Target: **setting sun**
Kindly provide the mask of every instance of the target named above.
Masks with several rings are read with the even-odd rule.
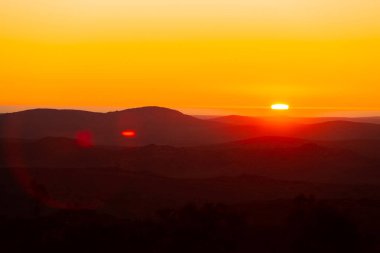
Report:
[[[285,104],[273,104],[271,107],[272,110],[289,110],[289,105]]]

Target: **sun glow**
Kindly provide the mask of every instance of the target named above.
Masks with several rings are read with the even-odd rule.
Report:
[[[289,110],[289,105],[285,104],[273,104],[271,107],[272,110]]]

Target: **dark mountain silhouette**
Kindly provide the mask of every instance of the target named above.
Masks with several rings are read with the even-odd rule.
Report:
[[[151,144],[174,145],[197,145],[205,143],[216,143],[239,139],[248,138],[250,133],[248,128],[242,129],[240,126],[239,131],[235,131],[236,127],[202,120],[186,115],[174,110],[157,107],[145,107],[107,113],[96,113],[83,111],[63,110],[39,109],[0,115],[0,137],[9,138],[38,139],[46,137],[59,137],[74,138],[82,133],[90,135],[91,139],[94,144],[114,145],[126,145],[130,146]],[[121,132],[125,130],[134,130],[138,135],[134,138],[126,139],[121,136]]]
[[[190,146],[215,144],[246,139],[263,136],[284,136],[307,139],[318,140],[376,139],[380,139],[380,125],[368,123],[361,123],[345,121],[331,121],[320,123],[306,124],[293,121],[281,117],[263,120],[257,119],[250,123],[245,120],[233,120],[235,124],[217,122],[210,120],[202,120],[170,109],[157,107],[144,107],[108,113],[96,113],[83,111],[67,110],[38,109],[0,115],[0,138],[40,139],[47,137],[54,137],[75,138],[85,146],[100,145],[142,146],[150,144],[180,146]],[[136,132],[135,138],[125,138],[120,134],[125,130],[132,130]],[[315,119],[315,121],[323,121],[323,119]]]

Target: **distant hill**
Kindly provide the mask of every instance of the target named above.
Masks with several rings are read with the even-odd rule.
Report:
[[[263,119],[235,116],[210,120],[196,118],[171,109],[159,107],[143,107],[107,113],[97,113],[84,111],[66,110],[38,109],[0,115],[0,138],[14,138],[36,140],[48,137],[58,137],[74,139],[86,146],[97,145],[124,146],[142,146],[151,144],[177,146],[191,146],[216,144],[266,136],[279,136],[315,140],[380,139],[380,124],[362,123],[350,121],[324,121],[324,118],[301,121],[282,117]],[[132,138],[127,138],[121,135],[124,130],[133,130],[137,134]]]
[[[288,118],[284,117],[272,118],[256,118],[236,116],[227,116],[227,117],[210,120],[213,122],[223,122],[223,123],[237,126],[246,127],[251,126],[255,128],[256,132],[256,136],[280,136],[314,140],[356,140],[354,139],[376,140],[380,140],[380,124],[360,122],[361,118],[350,118],[346,120],[337,120],[337,118]],[[376,118],[371,118],[374,122]]]
[[[307,139],[318,140],[353,140],[357,139],[374,140],[380,140],[380,125],[371,123],[365,123],[342,121],[330,121],[321,123],[305,125],[296,126],[293,131],[289,136]]]

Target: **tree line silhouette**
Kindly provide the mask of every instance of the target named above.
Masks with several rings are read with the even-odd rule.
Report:
[[[245,208],[229,205],[209,203],[201,205],[189,204],[181,208],[161,210],[153,217],[142,219],[122,219],[95,211],[85,210],[78,210],[74,211],[66,210],[56,211],[48,215],[42,216],[38,213],[36,217],[27,219],[0,217],[0,242],[5,253],[20,250],[43,252],[132,252],[151,253],[156,252],[169,253],[180,252],[189,253],[218,252],[223,253],[234,252],[238,253],[253,252],[309,252],[313,253],[326,252],[376,252],[376,243],[374,239],[360,231],[354,222],[336,208],[316,199],[312,196],[300,195],[293,200],[291,209],[285,222],[280,226],[258,226],[251,222],[252,218]],[[265,217],[254,217],[260,219],[265,219]]]

